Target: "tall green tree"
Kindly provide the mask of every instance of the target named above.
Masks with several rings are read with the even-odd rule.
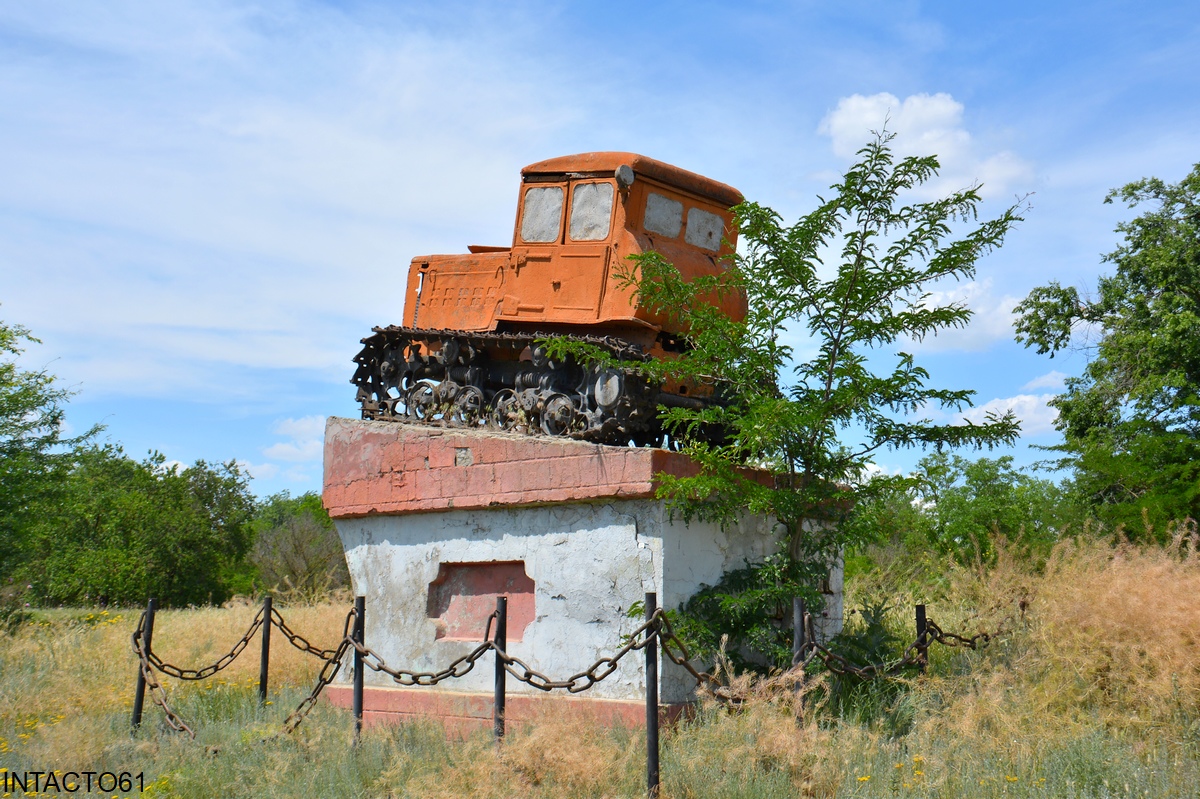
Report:
[[[151,595],[167,606],[201,605],[222,602],[230,593],[225,576],[245,556],[251,541],[250,525],[257,507],[245,474],[233,461],[213,468],[202,460],[185,469],[167,465],[159,453],[139,462],[126,456],[119,447],[108,446],[80,449],[65,480],[58,508],[46,511],[32,532],[33,552],[18,572],[32,585],[35,597],[42,603],[83,604],[143,604]]]
[[[1074,468],[1079,491],[1095,505],[1098,515],[1137,536],[1144,530],[1143,511],[1161,532],[1170,518],[1200,517],[1200,167],[1198,163],[1184,180],[1172,185],[1157,178],[1142,179],[1110,193],[1104,202],[1120,201],[1144,212],[1115,229],[1124,237],[1121,245],[1102,259],[1116,268],[1114,273],[1100,278],[1093,297],[1054,282],[1033,290],[1017,308],[1017,340],[1051,357],[1065,348],[1083,349],[1090,357],[1083,375],[1068,380],[1064,392],[1051,403],[1060,410],[1057,426],[1064,436],[1064,464]]]
[[[991,557],[991,539],[997,533],[1036,556],[1046,554],[1063,532],[1085,517],[1069,485],[1057,483],[1014,467],[1012,456],[970,459],[944,452],[934,452],[922,458],[913,473],[915,485],[903,486],[856,505],[852,519],[861,539],[876,543],[897,543],[910,552],[930,551],[951,555],[964,563]]]
[[[687,334],[689,350],[674,360],[646,365],[654,377],[717,382],[726,401],[701,410],[675,408],[664,412],[667,427],[701,468],[699,476],[679,478],[661,475],[660,492],[683,515],[728,522],[747,511],[779,520],[783,545],[781,554],[765,564],[751,564],[721,585],[700,594],[689,605],[695,637],[712,641],[721,633],[732,633],[733,649],[745,644],[778,659],[790,652],[778,619],[789,614],[792,595],[815,588],[849,533],[842,520],[853,496],[867,496],[895,478],[864,479],[873,458],[884,450],[935,445],[981,447],[1014,441],[1019,429],[1013,415],[990,415],[982,425],[936,418],[933,410],[953,414],[971,405],[972,390],[934,387],[927,370],[904,348],[905,343],[967,325],[972,313],[965,305],[932,303],[932,286],[973,277],[979,257],[998,247],[1019,218],[1019,207],[1007,207],[994,220],[978,221],[979,191],[972,187],[929,202],[916,199],[915,191],[937,174],[936,157],[895,158],[885,132],[860,149],[856,162],[815,209],[789,226],[771,209],[749,201],[734,209],[740,236],[739,252],[719,275],[689,282],[657,252],[639,256],[630,275],[642,302],[672,317]],[[744,321],[725,317],[704,298],[726,291],[744,291],[750,303]],[[764,483],[745,471],[747,463],[771,471],[773,479]]]
[[[42,507],[53,502],[65,472],[69,468],[72,449],[96,434],[98,427],[77,436],[64,435],[65,405],[72,392],[57,384],[54,376],[44,370],[24,369],[17,363],[26,343],[40,343],[25,327],[0,322],[0,571],[8,575],[27,548],[26,532]]]

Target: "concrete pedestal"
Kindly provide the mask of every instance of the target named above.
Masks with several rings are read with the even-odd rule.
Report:
[[[508,651],[555,680],[570,676],[616,650],[643,619],[628,616],[631,606],[653,591],[662,607],[675,608],[726,571],[774,553],[778,541],[767,520],[749,517],[724,531],[714,524],[673,520],[654,494],[654,474],[692,475],[695,467],[686,457],[661,450],[608,447],[571,441],[474,431],[433,429],[331,418],[326,427],[324,500],[344,545],[355,594],[366,596],[366,643],[393,667],[436,672],[480,642],[497,595],[509,596]],[[373,721],[432,714],[459,725],[491,723],[492,656],[488,655],[467,676],[429,688],[399,688],[385,675],[366,671],[365,714]],[[562,701],[610,720],[642,723],[645,674],[640,652],[626,658],[614,674],[585,693]],[[683,670],[668,662],[660,667],[659,690],[662,704],[677,707],[694,699],[695,683]],[[546,695],[509,678],[508,717],[516,722],[533,713]],[[348,669],[327,691],[332,701],[349,704]]]

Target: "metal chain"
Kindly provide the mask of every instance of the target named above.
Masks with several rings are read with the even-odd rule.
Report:
[[[665,612],[660,608],[655,617],[660,617],[661,625],[659,632],[662,651],[669,660],[687,671],[696,681],[698,686],[710,696],[719,701],[734,704],[741,704],[744,699],[731,693],[730,688],[708,672],[700,672],[690,663],[691,657],[684,642],[676,635]],[[672,651],[671,646],[678,647],[679,655]]]
[[[615,671],[620,660],[632,651],[642,649],[649,644],[659,632],[661,619],[666,618],[662,610],[658,608],[651,618],[634,631],[624,646],[613,655],[600,658],[587,669],[562,680],[553,680],[530,667],[520,659],[509,655],[493,643],[491,647],[495,650],[506,671],[518,680],[539,690],[547,692],[557,689],[565,689],[571,693],[581,693],[611,675]]]
[[[931,619],[926,622],[926,633],[906,648],[901,659],[891,664],[871,664],[861,667],[816,642],[811,625],[811,617],[806,614],[805,622],[808,656],[792,670],[801,669],[815,658],[820,660],[829,671],[837,675],[849,675],[865,680],[881,677],[895,677],[906,669],[927,664],[925,653],[930,643],[937,643],[947,646],[978,650],[989,644],[993,639],[1007,632],[1007,625],[1011,619],[1004,619],[994,632],[982,632],[969,638],[955,633],[947,633]]]
[[[150,694],[151,700],[163,710],[166,723],[171,730],[178,732],[186,732],[194,740],[195,732],[176,714],[169,707],[166,702],[166,693],[157,680],[144,643],[144,627],[147,613],[143,612],[132,636],[133,648],[139,659],[140,670]]]
[[[148,659],[151,664],[160,671],[170,676],[183,680],[202,680],[215,674],[230,665],[244,650],[263,623],[261,608],[254,618],[248,630],[231,650],[211,665],[200,669],[185,669],[163,661],[152,651],[148,652]]]
[[[813,633],[811,616],[806,614],[804,622],[807,642],[800,660],[791,667],[789,673],[801,673],[815,660],[820,660],[829,671],[838,675],[850,675],[866,680],[882,677],[895,677],[906,669],[926,664],[925,650],[930,643],[939,643],[945,646],[980,649],[1005,632],[1010,619],[1006,619],[992,632],[982,632],[969,638],[953,633],[947,633],[932,620],[927,621],[924,642],[920,637],[906,648],[901,659],[891,664],[873,664],[859,666],[818,643]],[[663,652],[672,662],[683,668],[696,680],[698,686],[716,700],[736,705],[743,702],[745,698],[733,694],[729,687],[708,672],[701,672],[690,664],[691,657],[685,644],[674,632],[668,617],[660,610],[656,616],[661,616],[660,638]]]
[[[311,711],[325,687],[332,681],[339,671],[345,654],[350,645],[351,640],[350,631],[352,622],[356,615],[355,611],[351,610],[347,615],[344,625],[342,639],[332,656],[326,659],[313,690],[285,720],[283,726],[283,733],[290,734],[295,730]]]
[[[945,632],[936,624],[932,621],[927,622],[928,629],[933,641],[949,647],[959,647],[977,650],[989,644],[994,638],[1007,632],[1007,624],[1013,620],[1010,616],[1003,621],[994,632],[981,632],[969,638],[953,633]]]
[[[294,647],[301,651],[315,656],[322,660],[329,661],[341,648],[341,643],[336,649],[319,649],[302,636],[294,631],[287,625],[279,611],[272,607],[271,623],[277,627]]]
[[[349,634],[344,635],[343,643],[355,649],[363,658],[363,665],[377,672],[385,673],[392,677],[393,681],[403,686],[433,686],[446,679],[461,678],[472,670],[476,661],[488,651],[496,648],[493,642],[489,640],[492,621],[495,617],[494,611],[488,620],[484,641],[469,653],[455,660],[439,672],[421,672],[389,667],[380,655],[352,638]],[[358,614],[352,609],[348,618],[348,623]]]
[[[438,672],[423,672],[389,667],[379,654],[354,639],[350,632],[358,614],[352,609],[346,616],[341,639],[336,649],[319,649],[289,628],[280,613],[273,609],[269,621],[279,628],[294,647],[325,661],[311,694],[284,720],[283,733],[291,734],[311,711],[325,687],[338,675],[346,653],[352,649],[362,656],[364,667],[387,674],[401,686],[433,687],[443,680],[464,677],[488,651],[495,651],[503,668],[517,680],[543,692],[565,689],[570,693],[582,693],[613,674],[626,654],[647,647],[656,637],[666,658],[688,672],[704,692],[719,701],[739,706],[744,700],[711,673],[695,669],[685,644],[676,634],[664,609],[660,608],[630,635],[626,643],[613,655],[599,658],[587,669],[562,680],[554,680],[501,649],[490,637],[495,614],[489,615],[482,643]],[[946,632],[932,620],[927,621],[926,633],[906,648],[903,657],[895,663],[858,666],[816,641],[810,615],[805,615],[806,642],[802,659],[791,668],[792,673],[802,672],[813,660],[820,660],[831,673],[867,679],[896,676],[907,668],[926,664],[924,652],[930,642],[960,648],[981,649],[1006,631],[1007,619],[993,632],[982,632],[971,637]],[[261,609],[246,633],[228,654],[204,669],[189,670],[165,663],[144,647],[143,634],[146,613],[142,614],[132,639],[153,702],[163,709],[169,728],[196,736],[193,730],[166,705],[165,692],[154,675],[154,668],[183,680],[201,680],[228,666],[244,649],[263,622]]]
[[[908,654],[913,647],[906,649],[905,656],[900,660],[892,664],[871,664],[864,666],[858,666],[820,644],[814,642],[809,644],[810,656],[804,660],[805,665],[814,658],[820,660],[831,673],[838,675],[850,675],[865,680],[881,677],[895,677],[905,669],[923,664],[923,659],[919,653],[915,655]]]

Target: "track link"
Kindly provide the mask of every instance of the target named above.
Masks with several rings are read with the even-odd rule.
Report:
[[[664,441],[657,413],[660,387],[634,370],[606,368],[550,359],[537,342],[550,338],[565,338],[594,345],[616,358],[628,361],[648,360],[640,347],[619,338],[541,333],[479,332],[421,329],[391,326],[373,328],[373,335],[362,340],[363,348],[354,359],[358,366],[353,379],[364,419],[427,426],[503,430],[534,435],[562,436],[596,443],[658,446]]]

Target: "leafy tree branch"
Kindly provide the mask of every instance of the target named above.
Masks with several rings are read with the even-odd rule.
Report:
[[[1051,402],[1060,411],[1056,425],[1064,433],[1064,465],[1075,469],[1078,486],[1108,522],[1127,525],[1131,533],[1145,527],[1143,511],[1159,522],[1200,514],[1199,470],[1195,465],[1200,458],[1200,167],[1198,163],[1187,177],[1173,185],[1154,177],[1136,181],[1109,193],[1104,202],[1121,201],[1130,208],[1145,208],[1138,216],[1117,226],[1123,242],[1102,260],[1115,266],[1115,273],[1099,278],[1096,296],[1084,299],[1076,288],[1052,283],[1035,289],[1017,307],[1016,340],[1052,357],[1064,349],[1078,346],[1080,328],[1089,328],[1095,341],[1083,375],[1067,379],[1065,391]]]

